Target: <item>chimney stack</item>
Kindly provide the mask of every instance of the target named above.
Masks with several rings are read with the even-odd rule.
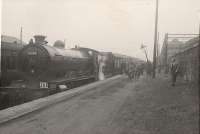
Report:
[[[46,41],[45,40],[46,36],[40,35],[36,35],[34,36],[35,40],[35,44],[42,44],[40,45],[45,44]]]

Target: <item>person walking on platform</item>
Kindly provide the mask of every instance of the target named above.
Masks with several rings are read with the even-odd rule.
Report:
[[[172,86],[175,86],[176,80],[179,70],[179,66],[175,59],[172,59],[172,62],[170,68],[172,80]]]
[[[147,79],[150,79],[152,75],[152,72],[153,68],[152,67],[152,63],[148,61],[147,62],[145,66],[146,74]]]
[[[130,80],[134,79],[133,78],[133,67],[130,67],[127,74]]]

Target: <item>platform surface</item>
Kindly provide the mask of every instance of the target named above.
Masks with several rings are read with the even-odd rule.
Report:
[[[69,98],[80,94],[89,91],[87,90],[95,89],[95,87],[103,85],[104,83],[108,83],[117,79],[119,79],[122,77],[119,75],[112,77],[108,79],[102,81],[98,81],[87,85],[69,90],[46,97],[35,100],[19,105],[5,109],[0,111],[0,124],[8,121],[19,117],[29,113],[46,107],[53,104],[64,100]]]
[[[198,89],[184,83],[178,81],[175,87],[172,88],[169,77],[159,77],[155,79],[147,78],[143,77],[138,80],[129,80],[127,77],[123,76],[122,77],[98,84],[86,92],[64,99],[60,102],[54,104],[21,117],[0,125],[0,134],[199,134],[199,126],[198,122],[199,116],[199,110]]]

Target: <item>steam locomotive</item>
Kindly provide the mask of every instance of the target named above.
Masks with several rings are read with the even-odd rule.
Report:
[[[12,86],[16,87],[33,88],[31,89],[38,88],[67,88],[73,83],[83,80],[95,80],[97,76],[96,74],[97,66],[97,52],[91,49],[86,50],[78,49],[65,49],[60,46],[64,45],[62,43],[52,46],[48,45],[45,40],[45,36],[39,35],[35,36],[35,42],[32,41],[19,52],[18,59],[18,74],[20,78],[19,80],[12,83]]]
[[[90,81],[101,80],[105,78],[124,73],[134,61],[132,58],[124,55],[114,54],[111,52],[99,52],[93,49],[77,47],[72,49],[64,49],[65,44],[61,41],[57,41],[53,46],[48,45],[48,41],[45,41],[45,36],[41,35],[34,35],[35,41],[31,40],[28,45],[27,45],[19,52],[18,59],[18,64],[17,69],[18,75],[20,79],[12,82],[12,87],[26,88],[33,89],[39,89],[37,88],[44,89],[68,89],[81,82],[82,81]]]

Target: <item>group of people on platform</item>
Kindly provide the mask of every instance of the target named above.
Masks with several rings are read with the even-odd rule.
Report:
[[[150,62],[145,63],[147,64],[133,65],[129,68],[129,69],[125,71],[125,73],[129,78],[131,80],[137,80],[141,77],[140,76],[144,74],[145,71],[147,76],[152,76],[152,72],[153,70],[152,63]],[[178,62],[174,59],[172,59],[170,65],[171,82],[171,85],[174,86],[175,86],[176,81],[178,74],[179,76],[180,70],[180,66]]]
[[[126,74],[129,78],[131,80],[135,79],[135,80],[139,79],[141,75],[143,75],[144,70],[144,66],[140,65],[136,66],[137,65],[134,65],[132,66],[125,72]]]

